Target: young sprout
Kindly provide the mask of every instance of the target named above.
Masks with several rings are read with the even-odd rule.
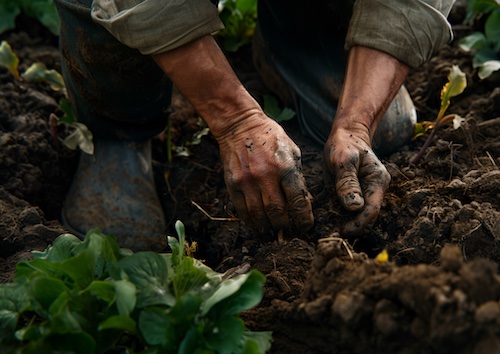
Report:
[[[430,134],[424,144],[411,162],[413,164],[417,164],[422,157],[425,151],[429,146],[433,140],[439,128],[440,128],[446,123],[453,122],[453,126],[455,130],[459,128],[464,120],[463,118],[456,114],[444,115],[450,104],[450,99],[462,93],[467,85],[466,75],[460,70],[459,66],[453,65],[448,76],[448,81],[441,90],[441,106],[436,119],[435,122],[429,122],[417,123],[415,127],[414,139],[424,134],[427,130],[432,129]]]
[[[45,82],[49,84],[52,90],[57,91],[63,90],[65,93],[65,85],[64,80],[61,74],[54,70],[48,70],[44,64],[40,62],[36,62],[31,65],[22,75],[23,78],[29,82]]]
[[[2,41],[0,45],[0,66],[6,67],[11,74],[18,80],[20,79],[18,68],[19,60],[16,54],[12,50],[10,46],[6,41]]]

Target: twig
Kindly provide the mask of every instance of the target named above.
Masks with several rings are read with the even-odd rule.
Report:
[[[330,237],[323,238],[318,240],[318,242],[326,242],[335,241],[340,242],[341,245],[343,245],[347,252],[350,258],[352,259],[354,258],[353,255],[352,251],[351,251],[349,246],[345,241],[345,240],[339,237],[330,236]]]
[[[194,205],[206,216],[213,221],[239,221],[240,219],[236,217],[229,217],[223,218],[225,217],[213,217],[207,212],[199,205],[194,201],[191,201],[193,205]]]

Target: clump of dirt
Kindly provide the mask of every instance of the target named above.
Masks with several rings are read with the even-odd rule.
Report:
[[[477,259],[464,264],[461,249],[456,245],[447,245],[440,251],[439,264],[431,265],[426,264],[398,266],[391,262],[379,263],[363,253],[355,253],[343,239],[331,237],[319,241],[311,267],[300,298],[290,302],[277,299],[272,301],[273,313],[257,312],[251,318],[256,328],[273,330],[275,334],[275,352],[312,353],[446,353],[492,353],[500,351],[500,280],[496,263],[485,259]],[[260,315],[267,316],[267,326],[262,325]]]

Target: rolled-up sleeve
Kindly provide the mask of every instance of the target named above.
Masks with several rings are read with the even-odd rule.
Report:
[[[209,0],[94,0],[92,4],[91,16],[95,22],[103,26],[118,40],[129,47],[137,49],[144,55],[153,55],[174,49],[188,43],[205,35],[210,34],[222,29],[223,25],[219,18],[218,8]]]
[[[447,17],[453,5],[454,0],[430,0],[426,1],[416,0],[357,0],[354,6],[353,13],[350,23],[345,45],[347,50],[354,46],[365,46],[385,52],[414,68],[419,66],[431,58],[436,51],[453,39],[453,34]]]

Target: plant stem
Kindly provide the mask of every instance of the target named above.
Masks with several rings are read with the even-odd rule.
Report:
[[[416,164],[419,162],[423,155],[425,151],[429,146],[433,140],[439,128],[444,124],[453,120],[456,116],[456,114],[450,114],[436,120],[435,125],[427,139],[424,144],[420,149],[416,156],[411,160],[411,164]]]

